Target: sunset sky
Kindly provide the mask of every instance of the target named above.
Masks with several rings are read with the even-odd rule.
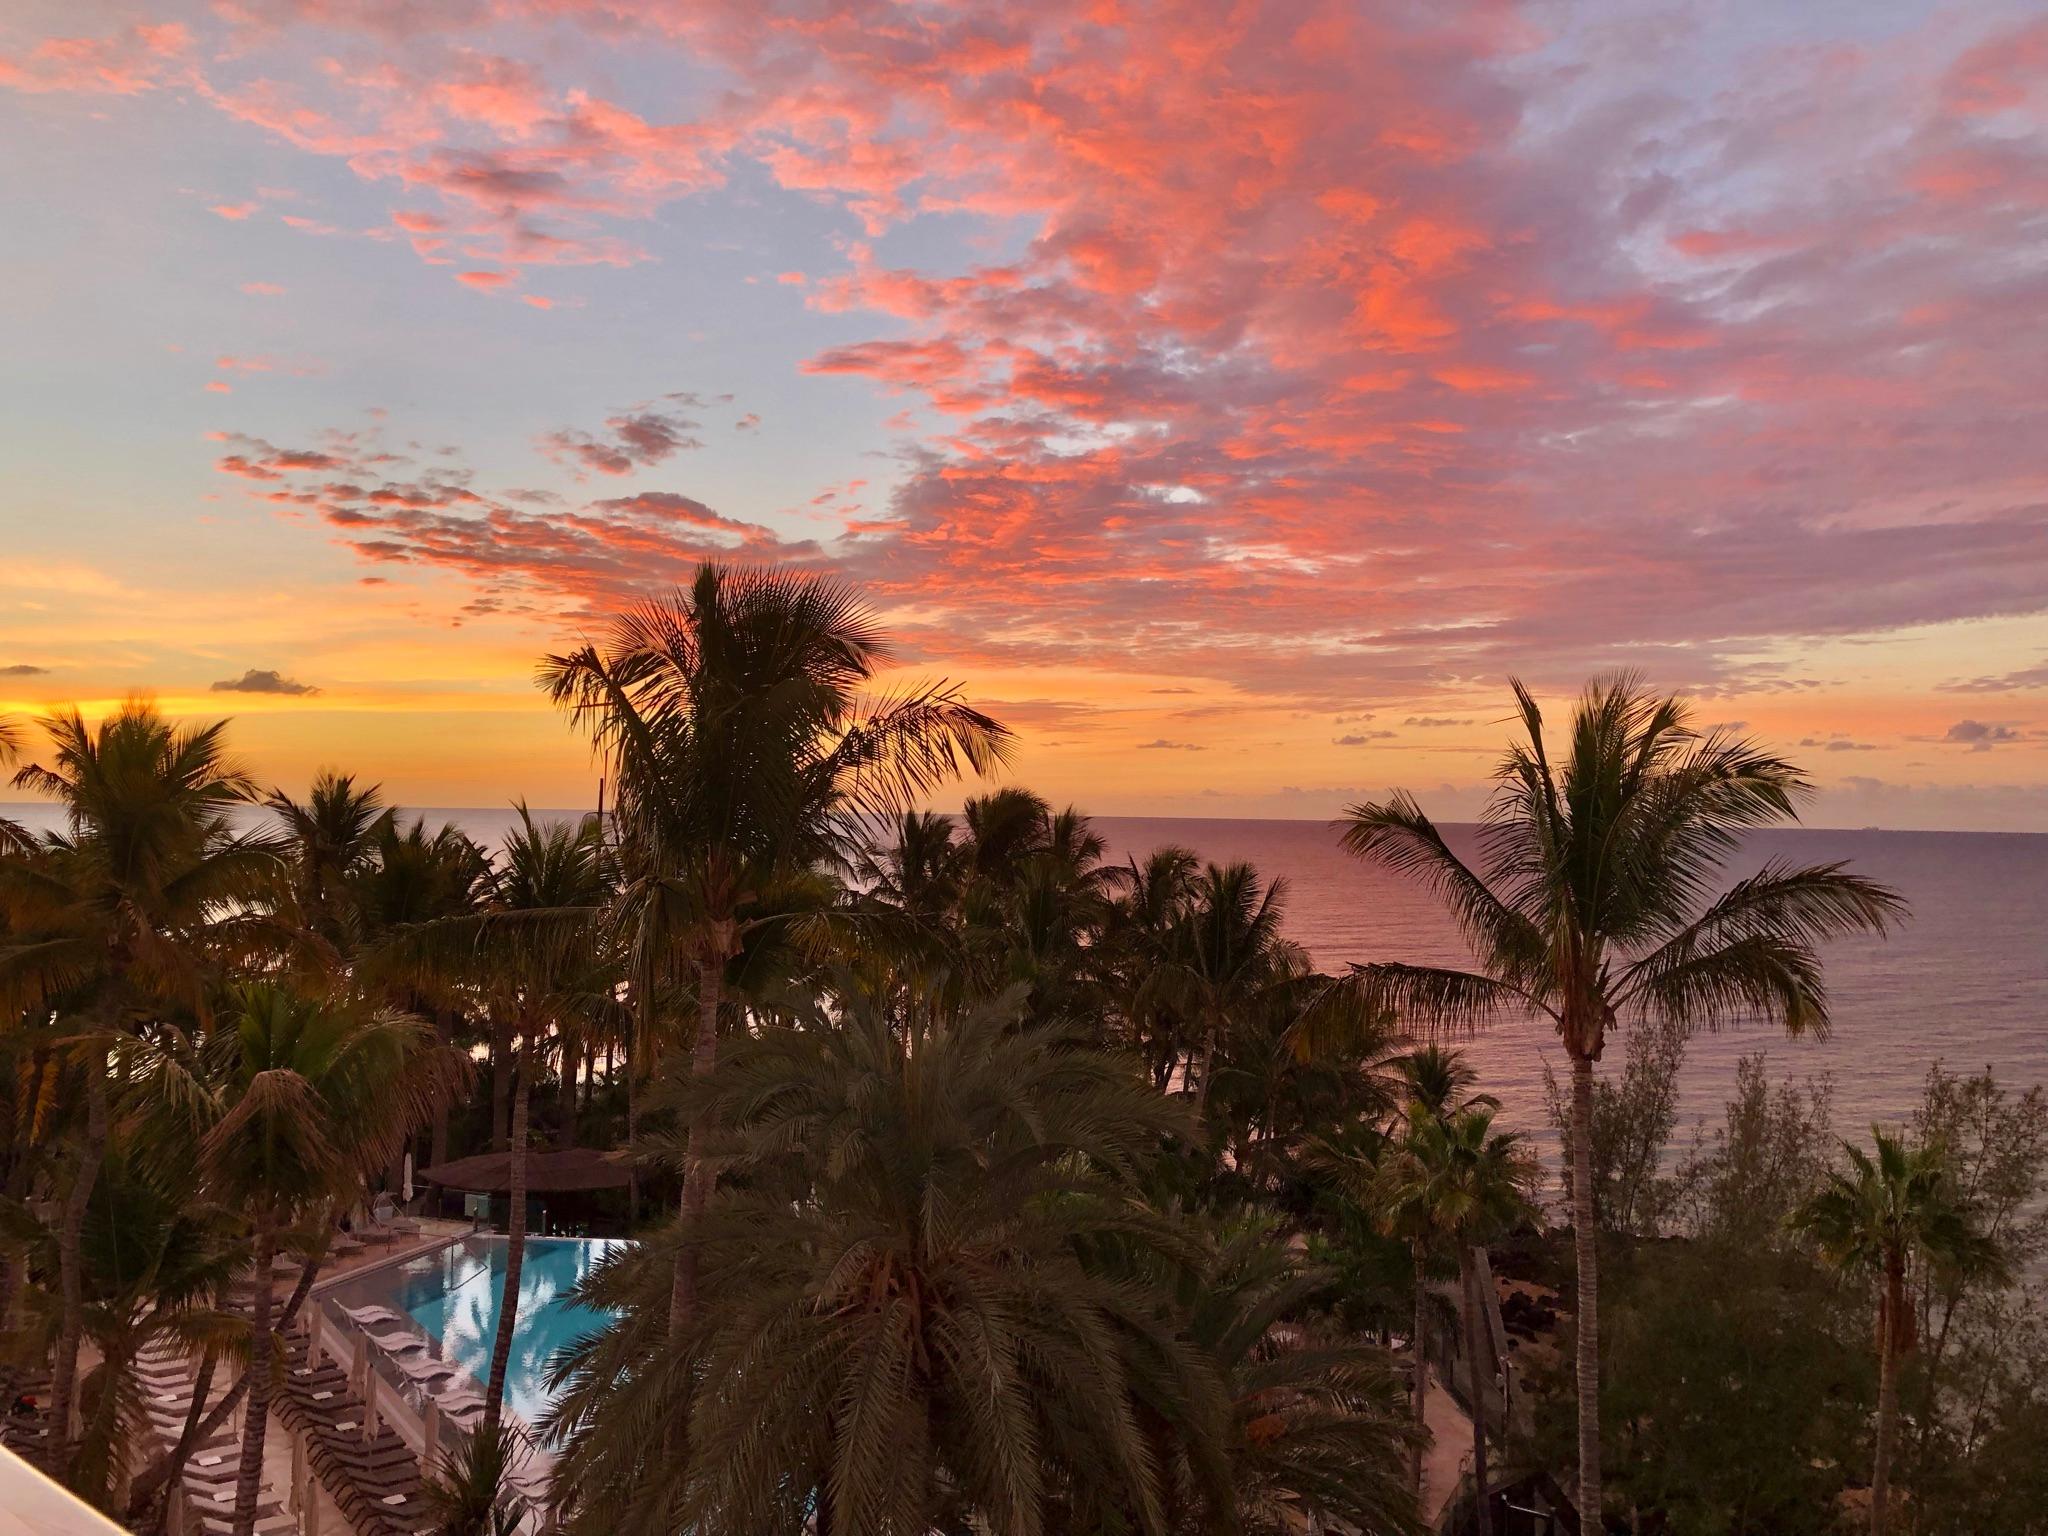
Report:
[[[1017,777],[1102,814],[1320,816],[1399,784],[1448,817],[1470,814],[1503,736],[1509,674],[1560,697],[1593,672],[1629,665],[1811,766],[1819,824],[2048,829],[2048,17],[2039,0],[1606,0],[1588,4],[789,0],[225,0],[183,5],[8,0],[0,14],[0,711],[153,692],[177,714],[234,717],[241,751],[265,778],[298,787],[323,763],[355,768],[410,805],[590,804],[588,754],[531,685],[534,658],[710,556],[836,570],[868,590],[915,675],[953,677],[1023,735]]]

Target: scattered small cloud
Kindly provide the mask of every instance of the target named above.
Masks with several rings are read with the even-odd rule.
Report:
[[[1420,716],[1409,716],[1402,722],[1404,726],[1420,728],[1443,728],[1469,726],[1475,722],[1469,718]]]
[[[759,428],[761,419],[757,413],[749,412],[739,418],[734,424],[737,431],[752,431]]]
[[[514,280],[512,274],[497,270],[471,270],[456,274],[456,280],[466,286],[485,291],[495,290],[508,285]]]
[[[1943,692],[1986,693],[2043,689],[2048,691],[2048,660],[2040,665],[2000,674],[1980,676],[1973,679],[1953,681],[1939,685]]]
[[[251,669],[246,671],[241,678],[217,681],[211,684],[211,692],[223,692],[291,696],[308,696],[321,692],[318,687],[283,676],[277,669]]]
[[[2024,739],[2019,731],[2006,724],[1981,722],[1973,719],[1965,719],[1950,726],[1941,739],[1947,743],[1968,745],[1973,751],[1986,751],[1995,745],[2019,741]]]
[[[17,663],[0,667],[0,677],[23,677],[47,675],[52,670],[48,667],[26,663]]]
[[[531,307],[541,310],[551,310],[554,306],[554,300],[539,294],[526,294],[520,296],[521,302]]]
[[[1206,750],[1202,745],[1171,740],[1163,737],[1137,744],[1137,750],[1201,751]]]
[[[1376,730],[1349,734],[1333,739],[1332,745],[1347,747],[1362,746],[1375,741],[1392,739],[1396,733],[1390,730]]]
[[[225,220],[238,222],[246,220],[257,211],[259,204],[252,201],[236,203],[220,203],[209,205],[208,211]]]
[[[240,291],[246,295],[267,297],[283,295],[287,291],[283,286],[273,283],[261,281],[253,281],[240,285]]]
[[[543,435],[537,444],[545,455],[579,470],[617,476],[629,474],[636,468],[657,465],[680,451],[702,448],[702,440],[692,435],[699,423],[681,415],[643,406],[608,419],[603,432],[595,434],[567,428]]]
[[[1831,752],[1865,752],[1878,750],[1875,744],[1858,742],[1848,738],[1839,736],[1828,738],[1803,737],[1798,744],[1801,748]]]

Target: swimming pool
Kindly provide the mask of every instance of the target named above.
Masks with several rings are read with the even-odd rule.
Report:
[[[427,1255],[353,1277],[328,1294],[347,1307],[382,1305],[408,1315],[437,1347],[434,1353],[474,1377],[480,1391],[486,1379],[504,1290],[509,1240],[502,1236],[479,1234]],[[527,1238],[506,1385],[506,1405],[529,1425],[537,1421],[553,1400],[545,1385],[549,1361],[556,1351],[604,1325],[605,1314],[574,1302],[570,1292],[603,1255],[625,1245],[621,1239]]]

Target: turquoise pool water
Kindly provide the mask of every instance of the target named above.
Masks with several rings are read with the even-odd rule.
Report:
[[[508,1240],[501,1236],[476,1236],[423,1258],[369,1273],[337,1290],[337,1297],[349,1306],[384,1305],[409,1315],[429,1338],[439,1341],[438,1354],[482,1383],[486,1379],[505,1285]],[[557,1350],[602,1326],[606,1314],[575,1303],[570,1292],[604,1253],[625,1245],[619,1240],[527,1238],[506,1388],[508,1407],[530,1424],[538,1420],[552,1401],[545,1384],[550,1359]]]

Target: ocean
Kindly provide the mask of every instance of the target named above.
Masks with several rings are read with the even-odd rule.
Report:
[[[1697,1126],[1718,1127],[1742,1057],[1763,1053],[1771,1080],[1830,1078],[1837,1132],[1860,1139],[1872,1122],[1896,1124],[1911,1115],[1933,1062],[1960,1073],[1990,1067],[2003,1085],[2017,1091],[2048,1081],[2048,835],[2022,834],[1776,829],[1749,837],[1731,873],[1745,875],[1772,858],[1807,864],[1847,860],[1856,872],[1894,887],[1911,903],[1911,918],[1886,938],[1842,940],[1824,953],[1833,1024],[1827,1039],[1793,1039],[1761,1025],[1699,1035],[1689,1042],[1680,1080],[1680,1117],[1673,1145],[1687,1145]],[[1098,822],[1119,858],[1171,841],[1214,861],[1244,859],[1287,882],[1287,929],[1325,970],[1370,960],[1464,965],[1470,955],[1445,911],[1413,883],[1349,856],[1327,823],[1103,818]],[[1549,1158],[1555,1149],[1544,1106],[1544,1064],[1563,1081],[1569,1065],[1548,1026],[1511,1024],[1474,1035],[1463,1043],[1487,1088],[1502,1100],[1504,1120],[1527,1129]],[[1474,858],[1475,828],[1446,826],[1446,839],[1462,857]],[[1600,1071],[1619,1074],[1623,1045],[1611,1040]]]
[[[1750,1026],[1697,1037],[1686,1048],[1676,1146],[1688,1143],[1696,1127],[1719,1125],[1741,1057],[1763,1053],[1772,1080],[1831,1079],[1837,1131],[1860,1138],[1872,1122],[1896,1124],[1910,1116],[1931,1063],[1962,1073],[1989,1068],[2015,1092],[2048,1081],[2048,834],[2022,834],[1782,829],[1751,835],[1733,872],[1740,875],[1773,858],[1809,863],[1840,860],[1901,892],[1912,906],[1911,919],[1885,939],[1853,939],[1831,946],[1824,957],[1834,1020],[1828,1039],[1787,1039],[1780,1031]],[[1117,862],[1172,842],[1214,862],[1249,860],[1266,876],[1286,881],[1286,929],[1325,970],[1374,959],[1461,965],[1469,958],[1457,931],[1441,908],[1414,884],[1344,854],[1331,827],[1323,822],[1102,817],[1095,820]],[[1509,1122],[1528,1130],[1548,1158],[1556,1150],[1544,1110],[1543,1066],[1563,1076],[1567,1062],[1547,1029],[1516,1023],[1472,1036],[1464,1045]],[[485,844],[496,844],[515,817],[508,808],[424,809],[430,825],[452,820]],[[37,826],[55,825],[49,806],[0,806],[0,812]],[[1451,826],[1445,835],[1462,855],[1471,856],[1474,828]],[[1601,1071],[1619,1073],[1623,1047],[1610,1043]]]

